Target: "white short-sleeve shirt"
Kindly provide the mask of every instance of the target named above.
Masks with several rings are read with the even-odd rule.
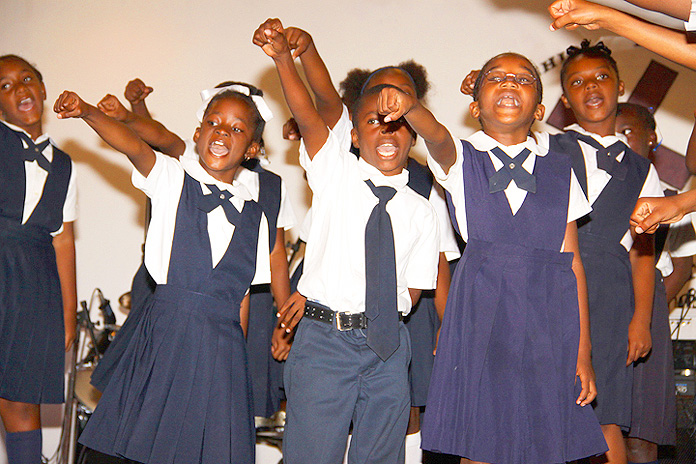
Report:
[[[22,225],[27,222],[38,204],[43,194],[43,190],[48,176],[48,172],[41,168],[36,161],[25,161],[25,198],[22,219]],[[78,215],[77,202],[77,186],[75,165],[71,159],[71,171],[66,198],[63,207],[63,222],[72,222],[76,220]],[[44,149],[42,153],[50,163],[53,159],[53,147],[57,145],[47,134],[43,134],[34,141],[38,144],[46,140],[50,142]],[[0,120],[5,125],[15,132],[21,132],[30,137],[28,133],[22,129],[5,121]],[[62,224],[59,229],[50,234],[56,236],[64,230]],[[24,148],[28,148],[25,141],[21,140]]]
[[[463,148],[460,140],[454,138],[454,144],[456,148],[456,161],[446,174],[434,158],[428,155],[428,164],[440,184],[451,194],[455,209],[457,221],[462,237],[466,241],[468,237],[464,192],[463,171]],[[478,131],[466,139],[476,150],[488,153],[496,171],[502,168],[503,163],[489,151],[498,146],[509,156],[515,158],[524,148],[528,149],[531,153],[521,166],[529,173],[533,173],[536,157],[548,155],[548,149],[538,145],[532,137],[528,137],[526,141],[520,144],[509,146],[500,145],[497,141],[482,131]],[[567,222],[571,222],[589,213],[591,208],[574,173],[571,171],[571,175]],[[516,214],[522,205],[527,195],[527,191],[518,187],[513,179],[504,191],[512,212]]]
[[[297,291],[308,298],[328,306],[335,311],[357,313],[365,311],[365,229],[368,218],[378,200],[365,182],[368,178],[376,186],[392,186],[397,192],[386,207],[393,225],[397,276],[397,302],[399,311],[407,315],[412,305],[408,289],[434,289],[437,277],[439,228],[435,211],[427,200],[407,187],[408,171],[392,176],[385,176],[377,169],[343,148],[331,130],[323,147],[310,159],[302,142],[300,148],[300,164],[306,169],[309,186],[313,192],[311,224],[308,230],[304,269]]]
[[[152,278],[159,284],[166,284],[176,221],[176,216],[184,180],[184,174],[187,173],[201,184],[202,191],[206,194],[210,192],[205,184],[214,184],[221,190],[229,190],[233,195],[229,200],[240,213],[246,201],[252,201],[252,196],[246,186],[236,180],[231,185],[216,180],[206,172],[197,160],[183,157],[179,160],[157,153],[155,164],[147,177],[142,176],[137,170],[133,169],[132,180],[135,187],[143,191],[152,201],[152,218],[148,229],[145,248],[145,264]],[[236,227],[228,222],[222,207],[217,207],[208,214],[208,231],[211,247],[212,263],[214,267],[225,254]],[[262,215],[259,231],[258,242],[250,245],[257,249],[256,270],[252,284],[270,283],[269,234],[266,217]]]

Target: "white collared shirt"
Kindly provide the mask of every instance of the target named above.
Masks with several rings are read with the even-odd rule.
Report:
[[[686,215],[679,221],[669,225],[664,248],[656,264],[656,266],[665,278],[673,272],[673,266],[671,258],[688,257],[696,255],[696,234],[691,219],[691,215]]]
[[[455,206],[457,221],[463,239],[468,241],[468,234],[466,216],[466,207],[464,195],[463,166],[463,149],[461,141],[457,139],[453,139],[456,150],[456,161],[446,174],[441,166],[428,154],[428,165],[438,181],[452,195],[452,199]],[[531,153],[523,163],[522,166],[528,173],[533,174],[536,157],[548,155],[548,149],[538,145],[533,138],[529,137],[523,143],[510,146],[503,146],[482,131],[478,131],[466,139],[478,151],[486,152],[491,160],[496,171],[503,167],[503,163],[489,151],[498,145],[507,155],[513,158],[519,154],[524,148],[529,149]],[[589,213],[591,208],[574,173],[571,168],[571,174],[567,222],[571,222]],[[504,191],[513,215],[518,212],[525,200],[528,192],[518,187],[513,179]]]
[[[434,184],[431,190],[428,200],[434,208],[440,225],[440,242],[439,251],[445,254],[447,260],[450,261],[457,259],[461,256],[450,218],[445,199],[443,190],[438,186]],[[352,143],[351,131],[353,127],[347,107],[344,104],[341,116],[332,129],[338,141],[340,146],[346,150],[350,150]]]
[[[26,182],[24,206],[22,218],[22,225],[27,222],[40,200],[43,194],[43,190],[49,173],[39,166],[37,161],[24,161]],[[77,192],[76,171],[74,163],[70,159],[71,167],[71,171],[66,198],[63,207],[63,222],[72,222],[76,220],[78,215],[77,202]],[[45,148],[42,153],[50,163],[53,159],[53,147],[55,143],[47,134],[43,134],[35,140],[36,145],[48,139],[50,143]],[[12,130],[16,132],[22,132],[31,138],[27,132],[20,128],[5,121],[1,120],[0,121]],[[63,231],[63,225],[59,229],[51,233],[52,236],[56,236]],[[28,148],[25,141],[21,140],[23,147]]]
[[[589,202],[593,205],[612,177],[609,173],[597,167],[597,150],[590,145],[580,140],[579,145],[583,155],[587,180],[587,197]],[[657,172],[652,164],[640,192],[639,197],[663,197],[664,195]],[[563,129],[567,131],[572,130],[592,138],[605,148],[611,146],[619,140],[628,146],[626,137],[622,134],[602,136],[587,131],[577,124],[576,123]],[[627,223],[627,228],[626,232],[620,241],[621,245],[629,252],[634,242]],[[548,147],[549,133],[537,133],[541,145]],[[616,157],[617,161],[621,162],[625,154],[625,150]]]
[[[281,176],[281,198],[276,227],[288,230],[295,226],[298,221],[291,202],[288,198],[286,185]],[[260,191],[260,183],[258,173],[240,166],[234,178],[245,186],[252,196],[253,200],[258,202]],[[196,151],[195,143],[189,138],[184,141],[186,147],[182,157],[198,161],[198,155]]]
[[[176,221],[177,211],[184,181],[184,172],[201,183],[203,194],[211,193],[205,184],[214,184],[221,190],[229,190],[233,195],[229,200],[240,213],[245,202],[253,200],[252,196],[247,187],[237,180],[231,185],[217,180],[205,171],[198,161],[183,157],[178,160],[156,152],[156,162],[148,176],[144,177],[134,168],[131,180],[135,187],[143,191],[152,201],[152,218],[148,229],[145,250],[145,265],[157,284],[166,284]],[[226,252],[235,229],[234,225],[227,221],[223,208],[219,206],[208,213],[208,231],[211,247],[212,265],[216,266]],[[269,234],[266,218],[262,215],[257,244],[249,244],[257,249],[256,269],[253,284],[270,283]]]
[[[408,289],[434,289],[437,275],[439,234],[436,214],[429,202],[407,186],[408,174],[406,170],[395,176],[385,176],[376,168],[342,148],[336,136],[331,131],[323,147],[310,159],[302,142],[300,148],[300,163],[306,171],[309,185],[313,193],[311,225],[308,230],[304,272],[298,284],[298,290],[302,295],[326,305],[336,311],[356,313],[365,311],[365,228],[369,217],[378,200],[364,181],[369,179],[377,186],[391,186],[398,191],[386,206],[393,226],[397,276],[397,305],[402,314],[408,314],[412,305]]]

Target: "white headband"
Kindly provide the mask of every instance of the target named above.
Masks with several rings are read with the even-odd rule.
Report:
[[[263,120],[267,122],[273,118],[273,115],[270,109],[264,100],[260,95],[250,95],[250,89],[243,85],[233,84],[228,86],[217,88],[204,90],[200,92],[203,102],[197,113],[198,120],[202,123],[206,109],[213,97],[221,92],[229,90],[237,92],[250,97],[251,98]]]

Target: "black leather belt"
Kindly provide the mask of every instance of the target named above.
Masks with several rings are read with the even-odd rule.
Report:
[[[332,310],[326,306],[313,301],[307,300],[305,305],[304,316],[314,320],[334,325],[338,331],[346,331],[356,329],[367,329],[368,320],[364,313],[359,313],[337,312]],[[404,319],[400,312],[399,320]]]

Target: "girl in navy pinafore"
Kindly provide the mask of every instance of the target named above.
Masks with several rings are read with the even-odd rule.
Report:
[[[268,255],[268,237],[262,210],[245,187],[233,180],[243,158],[254,154],[258,148],[257,126],[260,115],[250,97],[233,91],[223,91],[212,99],[194,138],[200,159],[174,159],[155,153],[129,129],[82,101],[74,93],[64,92],[54,106],[60,117],[80,116],[88,122],[102,138],[127,155],[140,175],[133,178],[153,199],[153,220],[148,233],[145,262],[157,285],[154,296],[147,300],[128,336],[119,346],[120,353],[110,371],[102,397],[80,439],[83,445],[101,452],[139,462],[185,464],[253,463],[255,442],[251,393],[244,336],[240,323],[240,304],[260,268],[265,279],[270,276],[269,263],[256,257]]]
[[[14,55],[0,56],[0,116],[3,120],[0,124],[0,413],[6,432],[5,442],[9,462],[16,464],[34,464],[41,461],[42,439],[40,425],[40,403],[63,403],[65,351],[71,344],[75,333],[76,297],[73,222],[76,218],[76,198],[74,169],[69,156],[55,146],[42,129],[43,103],[46,93],[40,72],[22,58]]]
[[[527,59],[515,54],[502,54],[489,61],[481,71],[475,94],[476,112],[471,115],[480,119],[484,130],[461,142],[463,146],[446,176],[433,154],[427,159],[437,178],[453,197],[454,217],[468,243],[454,273],[439,340],[422,429],[423,449],[457,455],[475,461],[500,464],[559,463],[599,454],[607,450],[599,425],[589,405],[594,380],[589,368],[578,363],[581,338],[583,312],[579,310],[579,294],[573,253],[566,253],[575,227],[568,223],[590,210],[573,177],[569,156],[561,153],[545,152],[527,135],[533,120],[543,114],[538,75]],[[508,148],[493,137],[504,138],[506,126],[491,124],[493,110],[512,113],[513,102],[521,121]],[[496,190],[490,180],[504,173],[506,169],[524,168],[525,173]],[[506,161],[495,153],[513,157],[521,152],[535,159],[531,173],[527,162],[516,159]],[[517,204],[508,188],[512,182],[525,193]],[[454,175],[456,186],[446,181]],[[493,165],[494,154],[502,163]]]

